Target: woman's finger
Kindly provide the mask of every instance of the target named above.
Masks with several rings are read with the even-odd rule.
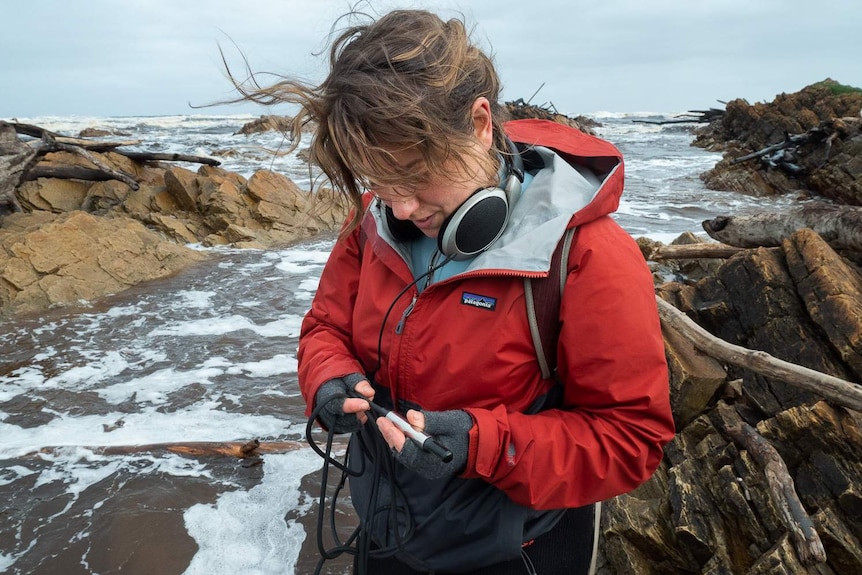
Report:
[[[402,450],[406,440],[406,437],[402,431],[386,418],[381,417],[376,420],[378,429],[386,442],[389,446],[399,452]]]

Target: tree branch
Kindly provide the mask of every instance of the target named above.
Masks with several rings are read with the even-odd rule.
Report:
[[[719,409],[725,430],[735,442],[747,450],[762,469],[773,500],[778,508],[782,521],[789,532],[802,564],[809,565],[826,562],[826,551],[810,517],[805,509],[796,492],[794,483],[786,464],[776,449],[751,426],[743,421],[732,407],[719,405]]]
[[[302,443],[295,441],[286,441],[260,442],[257,438],[247,442],[186,442],[109,446],[92,446],[83,448],[98,454],[107,455],[131,455],[135,454],[165,451],[182,455],[195,456],[228,456],[242,459],[256,457],[263,453],[283,453],[292,451],[302,447]],[[64,447],[55,445],[54,447],[46,447],[27,455],[36,455],[42,453],[53,453]]]
[[[123,155],[131,159],[139,161],[179,161],[197,163],[213,166],[218,166],[221,162],[215,159],[201,156],[173,153],[132,152],[120,150],[115,150],[116,153]]]
[[[776,358],[763,351],[752,350],[732,344],[714,336],[693,321],[681,311],[659,297],[656,297],[661,322],[671,327],[690,340],[697,349],[716,359],[747,369],[764,376],[777,379],[819,395],[837,404],[862,412],[862,388],[854,383]]]
[[[730,257],[745,249],[724,244],[704,243],[699,244],[669,245],[656,246],[648,255],[647,259],[653,261],[671,259],[721,259]]]

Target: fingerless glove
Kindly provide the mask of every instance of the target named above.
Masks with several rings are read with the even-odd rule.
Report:
[[[353,391],[358,383],[364,380],[365,376],[357,372],[340,378],[336,378],[326,381],[318,390],[315,397],[315,406],[324,406],[320,411],[318,417],[319,422],[327,429],[339,434],[355,432],[361,425],[356,413],[344,414],[343,407],[345,397],[349,391]]]

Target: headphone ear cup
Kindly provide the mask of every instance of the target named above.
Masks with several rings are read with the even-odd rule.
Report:
[[[441,253],[456,260],[463,260],[474,256],[489,248],[503,233],[509,217],[509,205],[506,191],[497,187],[478,189],[443,222],[438,237],[438,247]]]
[[[423,235],[421,230],[414,225],[410,220],[401,220],[395,217],[393,212],[389,206],[384,207],[386,225],[390,233],[396,240],[404,242],[417,239]]]

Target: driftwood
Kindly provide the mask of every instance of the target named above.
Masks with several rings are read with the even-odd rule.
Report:
[[[724,430],[736,443],[746,449],[762,469],[773,500],[777,507],[782,520],[789,532],[802,564],[809,565],[826,562],[826,551],[811,519],[797,495],[794,483],[786,464],[776,449],[751,426],[743,421],[733,408],[719,403],[719,411],[723,421],[732,423],[725,423]]]
[[[736,216],[722,216],[702,222],[703,227],[709,236],[720,242],[734,246],[746,248],[761,247],[775,247],[781,245],[782,241],[800,229],[809,228],[816,232],[834,249],[846,249],[862,253],[862,207],[829,204],[822,202],[812,202],[781,212]]]
[[[218,166],[222,162],[211,158],[185,154],[169,153],[132,152],[121,150],[116,150],[116,153],[123,155],[131,159],[139,161],[177,161],[197,163],[213,166]]]
[[[89,151],[79,146],[53,141],[44,144],[40,149],[40,153],[46,153],[54,151],[63,151],[83,157],[93,165],[110,179],[115,179],[127,184],[134,190],[141,188],[132,175],[113,168]]]
[[[847,123],[840,119],[834,119],[822,122],[817,126],[804,133],[792,135],[786,132],[783,141],[766,147],[760,150],[735,158],[729,162],[731,166],[753,159],[759,159],[769,167],[778,168],[794,176],[804,173],[805,169],[797,163],[799,146],[824,143],[824,156],[818,167],[822,167],[828,161],[833,143]],[[856,118],[849,121],[855,122]]]
[[[785,139],[781,142],[743,156],[735,158],[729,162],[732,166],[749,160],[759,158],[787,148],[796,146],[814,141],[822,141],[826,137],[822,132],[807,133],[798,135],[792,135],[786,134]]]
[[[657,296],[658,311],[663,325],[669,326],[691,341],[695,348],[720,361],[750,370],[766,377],[780,380],[818,395],[834,403],[862,412],[862,386],[830,375],[782,360],[762,351],[748,349],[725,341],[712,335],[671,304]]]
[[[136,145],[141,144],[140,140],[112,141],[96,141],[80,138],[64,136],[35,125],[12,122],[6,123],[11,127],[19,134],[26,135],[38,139],[43,139],[47,137],[49,140],[64,144],[76,146],[93,151],[107,151],[121,146]]]
[[[89,446],[83,448],[97,454],[104,455],[132,455],[141,453],[166,452],[197,457],[220,456],[234,457],[242,459],[257,457],[263,453],[286,453],[304,446],[300,441],[284,441],[262,442],[256,439],[247,442],[185,442],[111,446]],[[65,447],[45,447],[30,455],[35,455],[39,453],[53,453]]]
[[[29,181],[41,178],[76,179],[90,181],[105,181],[114,179],[112,176],[98,169],[88,168],[81,166],[60,166],[38,165],[26,172],[21,181]]]
[[[0,121],[0,208],[6,208],[16,212],[22,211],[15,195],[15,190],[22,180],[26,173],[36,161],[36,151],[18,140],[14,128]]]
[[[647,255],[646,259],[652,261],[674,259],[721,259],[728,258],[744,250],[744,248],[724,244],[706,243],[699,243],[697,244],[669,245],[662,245],[654,247],[651,252]]]
[[[139,190],[139,185],[133,176],[115,168],[100,158],[97,152],[112,151],[136,161],[174,161],[199,163],[217,167],[221,162],[212,158],[183,154],[140,152],[121,150],[120,147],[140,144],[139,140],[113,141],[97,141],[63,136],[35,125],[0,121],[0,210],[5,206],[14,211],[22,211],[15,196],[15,190],[22,181],[31,180],[41,177],[48,177],[94,181],[117,180],[124,182],[134,190]],[[85,158],[94,168],[80,166],[38,166],[39,160],[47,154],[56,151],[65,151]],[[25,143],[17,139],[16,134],[37,138],[37,142]]]
[[[632,120],[633,123],[638,123],[659,125],[674,124],[697,123],[709,123],[721,117],[725,112],[723,109],[711,108],[708,110],[691,110],[686,113],[674,116],[674,120]]]

